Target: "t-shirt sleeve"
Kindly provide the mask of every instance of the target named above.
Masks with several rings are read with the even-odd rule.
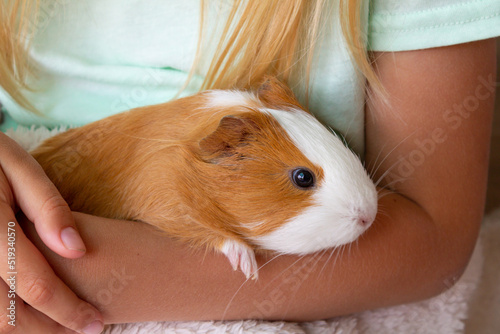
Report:
[[[371,0],[370,4],[368,26],[368,48],[372,51],[398,51],[422,49],[470,42],[500,36],[500,0]]]

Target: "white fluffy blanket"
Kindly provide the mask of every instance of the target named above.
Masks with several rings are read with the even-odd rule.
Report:
[[[500,306],[500,290],[497,286],[500,269],[498,263],[500,256],[500,210],[487,219],[484,223],[480,239],[466,272],[458,282],[450,289],[437,297],[421,302],[364,312],[349,316],[320,321],[305,323],[273,322],[259,321],[233,321],[177,322],[152,322],[114,325],[107,328],[105,333],[109,334],[128,333],[132,334],[171,333],[355,333],[423,333],[429,334],[464,333],[466,320],[469,312],[476,318],[468,320],[476,330],[492,318],[482,310],[485,306],[489,309]],[[42,140],[65,129],[50,131],[44,128],[30,129],[20,127],[15,131],[7,131],[7,135],[14,139],[26,149],[31,150]],[[488,270],[488,276],[482,279],[482,285],[480,289],[476,289],[480,282],[483,269],[483,261],[490,262],[492,257],[497,259],[496,265]],[[474,292],[488,296],[493,289],[496,296],[489,299],[490,303],[485,305],[484,298],[479,295],[473,299]],[[482,328],[488,332],[496,329],[490,328]],[[471,305],[476,305],[471,310]]]

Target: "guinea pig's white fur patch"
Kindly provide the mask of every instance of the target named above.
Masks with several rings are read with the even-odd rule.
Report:
[[[256,237],[253,241],[264,248],[278,251],[284,253],[297,253],[297,249],[305,254],[351,242],[366,230],[374,220],[377,212],[377,191],[372,181],[367,174],[356,155],[345,147],[342,141],[323,126],[312,116],[303,111],[287,111],[266,109],[262,111],[270,114],[280,123],[296,146],[312,163],[321,167],[324,172],[324,181],[314,189],[313,199],[314,204],[305,208],[303,212],[272,232],[262,236]]]

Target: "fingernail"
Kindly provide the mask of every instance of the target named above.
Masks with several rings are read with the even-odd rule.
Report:
[[[95,320],[84,328],[83,331],[84,334],[97,334],[101,333],[104,327],[102,322],[98,320]]]
[[[86,250],[85,246],[82,239],[81,238],[76,230],[72,227],[65,227],[61,232],[61,239],[64,245],[67,249],[80,251],[81,252],[85,252]]]

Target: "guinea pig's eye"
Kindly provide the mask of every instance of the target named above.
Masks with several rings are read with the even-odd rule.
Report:
[[[296,168],[298,169],[294,169],[291,173],[291,178],[294,184],[299,188],[303,189],[310,188],[314,186],[315,182],[314,174],[309,170],[305,168]]]

